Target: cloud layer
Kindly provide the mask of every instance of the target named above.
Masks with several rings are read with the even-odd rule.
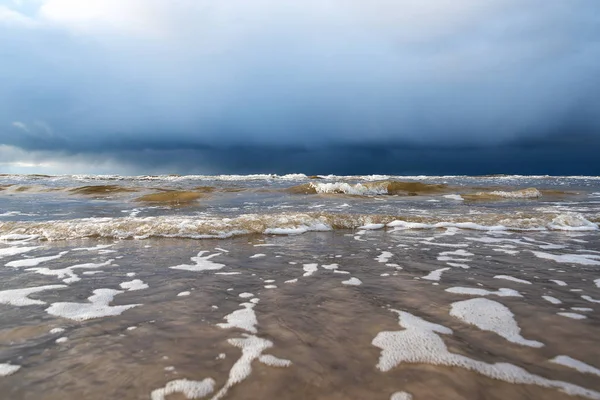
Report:
[[[368,2],[353,0],[230,0],[223,3],[205,0],[38,0],[0,1],[0,144],[30,152],[51,152],[55,155],[89,153],[110,158],[145,151],[165,153],[252,148],[297,148],[318,152],[320,148],[394,147],[447,148],[506,146],[529,140],[537,143],[580,135],[596,140],[600,135],[600,68],[600,6],[588,0],[525,0],[455,1],[375,0]]]

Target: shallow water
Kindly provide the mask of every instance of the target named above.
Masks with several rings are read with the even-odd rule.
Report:
[[[497,225],[457,228],[455,223],[437,227],[396,222],[387,227],[372,225],[362,229],[334,229],[297,235],[241,234],[226,238],[196,240],[150,234],[139,240],[122,240],[117,233],[87,237],[81,218],[103,216],[112,220],[125,206],[135,208],[130,199],[75,199],[63,194],[0,194],[4,212],[38,213],[34,216],[13,215],[3,219],[0,258],[0,363],[21,367],[0,379],[1,399],[137,399],[160,398],[160,388],[182,388],[175,380],[204,381],[204,398],[253,399],[259,398],[320,399],[390,399],[393,393],[405,391],[417,399],[533,399],[600,398],[600,316],[600,238],[592,211],[595,187],[573,196],[566,206],[543,198],[513,203],[461,204],[427,208],[430,198],[350,198],[342,195],[290,197],[288,201],[307,205],[347,203],[360,209],[361,222],[377,222],[376,204],[382,200],[397,211],[389,214],[402,222],[401,202],[419,202],[432,221],[481,215],[464,212],[485,209],[487,213],[535,213],[538,207],[578,207],[580,211],[557,209],[553,213],[570,215],[560,230],[544,224],[543,230],[502,229]],[[197,214],[204,200],[191,208],[170,205],[155,209],[157,220],[148,220],[146,229],[165,229],[166,220],[206,218]],[[72,232],[67,240],[55,240],[58,203],[67,198],[61,209]],[[282,215],[255,229],[294,228],[297,220],[282,221]],[[269,193],[254,207],[263,207],[262,215],[271,215],[267,209],[280,194]],[[62,285],[25,296],[15,289]],[[571,356],[569,365],[549,361],[559,356]],[[256,192],[236,192],[242,202]],[[25,231],[22,226],[37,223],[39,231]],[[273,359],[260,356],[275,356],[283,366],[272,366]],[[274,185],[289,187],[295,183],[277,181]],[[167,399],[187,398],[176,392]],[[230,210],[230,219],[244,214]]]

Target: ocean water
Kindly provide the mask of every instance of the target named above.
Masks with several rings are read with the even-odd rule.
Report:
[[[0,399],[258,399],[556,399],[579,398],[600,399],[600,177],[496,176],[471,177],[459,176],[308,176],[298,174],[235,176],[0,176]]]

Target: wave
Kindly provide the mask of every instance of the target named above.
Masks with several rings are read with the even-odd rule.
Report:
[[[533,199],[542,197],[542,193],[536,188],[527,188],[525,189],[516,190],[510,191],[505,191],[499,190],[484,192],[480,192],[469,194],[463,194],[462,197],[468,200],[487,200],[510,199]]]
[[[548,230],[586,231],[597,230],[599,226],[578,213],[562,213],[530,215],[484,214],[468,216],[463,215],[430,217],[386,215],[321,213],[282,213],[278,214],[244,214],[232,218],[167,216],[143,217],[93,218],[39,222],[35,221],[0,222],[0,241],[33,239],[54,241],[87,238],[142,239],[153,237],[188,238],[194,239],[225,238],[239,235],[258,234],[298,234],[313,231],[326,231],[338,229],[355,229],[376,224],[396,230],[409,229],[431,229],[456,227],[461,229],[534,231]]]
[[[433,194],[447,192],[450,188],[444,184],[428,184],[420,182],[379,181],[352,184],[345,182],[339,182],[312,182],[305,184],[299,185],[286,189],[287,192],[297,194],[342,194],[364,196],[389,195],[412,195]]]

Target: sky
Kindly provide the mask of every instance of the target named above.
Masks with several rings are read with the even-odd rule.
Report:
[[[116,173],[127,174],[194,173],[309,173],[472,174],[505,173],[571,175],[600,175],[600,5],[594,0],[220,0],[0,0],[0,173]]]

